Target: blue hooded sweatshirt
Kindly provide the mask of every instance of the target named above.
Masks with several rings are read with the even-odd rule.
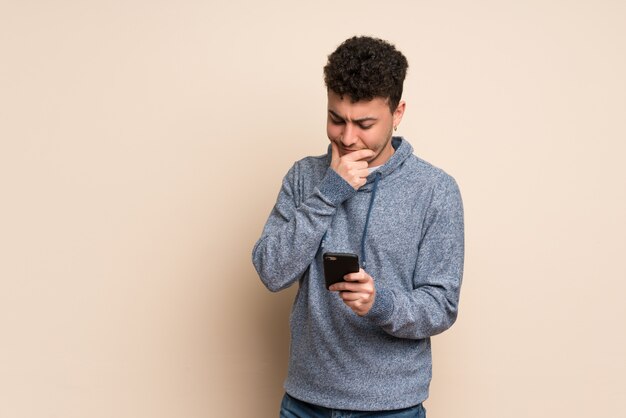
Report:
[[[292,397],[327,408],[369,411],[401,409],[418,404],[427,398],[431,375],[431,337],[449,328],[456,319],[463,271],[464,241],[463,207],[458,186],[451,176],[413,155],[411,145],[401,137],[394,137],[392,142],[395,152],[385,164],[368,176],[367,183],[356,191],[330,167],[330,150],[323,156],[305,158],[295,163],[284,178],[278,198],[260,238],[253,249],[253,263],[264,285],[272,291],[279,291],[298,281],[299,287],[290,317],[291,339],[289,367],[284,389]],[[376,293],[372,309],[363,318],[357,315],[334,293],[325,288],[322,255],[326,252],[358,253],[363,268],[374,278]]]

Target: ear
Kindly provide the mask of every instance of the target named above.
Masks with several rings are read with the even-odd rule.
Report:
[[[406,106],[406,102],[402,100],[403,101],[400,101],[397,107],[393,113],[393,126],[396,127],[399,125],[403,117]]]

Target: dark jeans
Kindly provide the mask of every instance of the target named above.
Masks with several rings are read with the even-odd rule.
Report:
[[[296,399],[285,393],[281,405],[280,418],[360,418],[369,417],[406,418],[426,418],[426,411],[421,403],[412,407],[397,410],[385,411],[371,411],[373,412],[361,411],[336,410],[310,404]]]

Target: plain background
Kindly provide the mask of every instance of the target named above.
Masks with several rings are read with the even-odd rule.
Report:
[[[459,319],[451,330],[433,339],[434,377],[427,406],[430,418],[479,417],[625,417],[626,370],[625,295],[626,179],[626,3],[622,1],[346,1],[342,2],[240,1],[4,1],[0,3],[0,412],[1,418],[276,417],[288,355],[288,316],[295,288],[273,295],[262,286],[251,264],[251,250],[273,205],[283,175],[297,158],[325,153],[325,93],[321,72],[327,56],[342,40],[357,33],[391,40],[409,59],[410,67],[405,86],[406,113],[398,133],[410,139],[418,155],[454,175],[463,191],[466,215],[466,264]]]

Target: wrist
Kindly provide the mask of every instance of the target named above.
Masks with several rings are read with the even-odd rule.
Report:
[[[355,194],[356,190],[342,177],[330,166],[318,187],[318,189],[323,197],[335,206],[337,206]]]

